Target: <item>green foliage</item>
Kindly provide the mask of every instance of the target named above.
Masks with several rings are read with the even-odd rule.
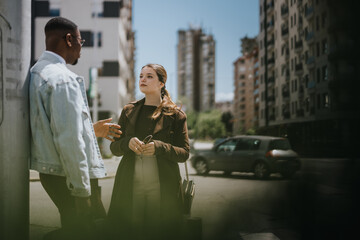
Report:
[[[197,138],[207,139],[209,138],[214,139],[216,138],[225,136],[226,132],[225,127],[222,121],[221,122],[221,117],[222,115],[220,111],[216,110],[213,110],[209,112],[202,112],[198,114],[194,130],[194,136]]]
[[[256,130],[257,129],[251,128],[246,131],[246,135],[255,135],[256,134]]]

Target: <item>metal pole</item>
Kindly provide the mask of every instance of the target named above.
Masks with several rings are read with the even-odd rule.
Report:
[[[29,169],[28,171],[30,133],[29,122],[28,99],[28,74],[30,63],[31,47],[30,49],[31,37],[31,1],[25,0],[1,0],[0,3],[0,239],[4,240],[17,239],[23,239],[25,240],[29,238]]]

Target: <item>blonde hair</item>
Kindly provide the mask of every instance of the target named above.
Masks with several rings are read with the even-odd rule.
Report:
[[[152,118],[155,119],[160,116],[161,112],[165,115],[172,115],[176,113],[180,108],[173,102],[168,91],[167,91],[165,86],[167,79],[167,73],[165,69],[162,65],[158,64],[148,64],[144,66],[143,65],[142,69],[146,67],[153,69],[156,73],[160,82],[164,83],[164,87],[161,90],[161,94],[162,100],[160,104],[153,113]]]

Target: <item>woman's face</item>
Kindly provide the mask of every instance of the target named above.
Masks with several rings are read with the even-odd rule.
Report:
[[[140,91],[145,94],[159,94],[161,93],[161,89],[164,85],[164,83],[160,82],[158,77],[156,73],[152,68],[148,67],[144,67],[141,71],[140,75],[139,84]]]

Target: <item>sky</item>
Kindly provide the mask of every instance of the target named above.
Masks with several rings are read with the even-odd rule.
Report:
[[[133,0],[133,29],[135,32],[135,61],[136,95],[138,100],[142,95],[138,88],[138,81],[141,67],[148,63],[157,63],[163,65],[167,72],[168,78],[166,85],[167,89],[174,100],[177,100],[177,56],[178,30],[188,30],[191,26],[202,27],[204,34],[212,34],[215,40],[216,44],[215,54],[216,58],[215,63],[215,95],[216,102],[230,100],[232,100],[234,95],[233,71],[233,63],[241,54],[240,39],[246,36],[251,37],[257,36],[259,32],[259,0]]]

